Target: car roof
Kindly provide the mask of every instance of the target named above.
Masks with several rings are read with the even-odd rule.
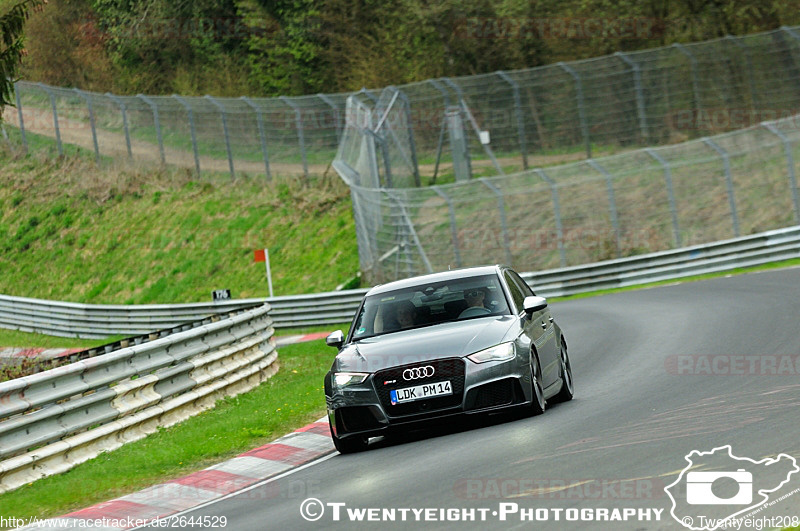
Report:
[[[448,271],[441,272],[412,277],[376,286],[369,290],[365,296],[373,295],[424,284],[485,275],[490,274],[496,274],[507,267],[500,265],[491,265],[456,269]]]

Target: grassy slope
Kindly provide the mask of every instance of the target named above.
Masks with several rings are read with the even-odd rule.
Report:
[[[328,291],[352,277],[358,270],[358,255],[348,190],[336,177],[319,180],[304,188],[297,179],[278,179],[270,184],[261,179],[208,177],[199,182],[184,170],[136,170],[100,169],[78,156],[55,162],[33,157],[14,158],[0,151],[0,293],[87,303],[168,303],[210,300],[212,289],[231,289],[235,298],[268,296],[264,264],[253,262],[254,249],[269,247],[275,295]]]

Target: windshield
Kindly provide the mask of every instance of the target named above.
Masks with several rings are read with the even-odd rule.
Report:
[[[509,315],[509,307],[504,293],[495,274],[455,279],[447,281],[425,284],[378,294],[367,297],[354,323],[352,339],[356,341],[362,339],[408,329],[434,325],[445,322],[483,317],[490,315]]]

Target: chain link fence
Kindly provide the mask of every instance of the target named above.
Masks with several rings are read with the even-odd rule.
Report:
[[[763,123],[746,129],[669,146],[648,148],[546,168],[437,186],[394,189],[365,186],[350,166],[338,159],[333,165],[351,186],[362,270],[371,284],[449,268],[501,262],[529,272],[558,268],[717,241],[800,224],[800,201],[797,184],[797,160],[800,155],[800,115],[786,119]],[[347,127],[340,157],[355,153],[365,155],[357,167],[368,168],[369,148],[357,128]]]
[[[433,79],[398,87],[381,103],[377,94],[363,89],[357,96],[370,107],[390,106],[391,96],[405,101],[404,118],[408,129],[406,150],[388,154],[395,164],[390,172],[398,176],[395,187],[418,186],[420,174],[433,180],[461,159],[453,160],[447,117],[456,108],[463,110],[469,165],[493,165],[495,174],[606,155],[647,146],[669,144],[715,134],[793,115],[800,109],[800,27],[786,27],[771,32],[661,48],[521,70],[455,78]],[[99,94],[20,81],[16,85],[17,109],[6,109],[6,123],[16,127],[5,136],[29,149],[63,153],[67,145],[79,146],[100,157],[179,165],[200,173],[207,171],[266,175],[305,175],[324,172],[337,150],[346,122],[345,94],[271,98],[228,98]],[[413,149],[415,169],[405,159]]]

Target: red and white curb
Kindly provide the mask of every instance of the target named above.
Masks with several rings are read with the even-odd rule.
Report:
[[[302,335],[298,335],[284,336],[276,337],[276,345],[279,346],[316,340],[326,338],[331,332],[317,332],[319,333],[314,333]]]
[[[189,475],[147,488],[141,491],[70,513],[46,522],[42,521],[20,529],[39,529],[53,527],[64,529],[88,529],[121,530],[137,527],[207,503],[332,453],[335,449],[329,433],[327,418],[323,418],[261,447],[249,451],[229,460]]]
[[[33,359],[52,359],[66,357],[72,354],[83,351],[85,349],[77,348],[68,349],[60,348],[24,348],[9,347],[5,348],[0,348],[0,359],[12,360]]]

